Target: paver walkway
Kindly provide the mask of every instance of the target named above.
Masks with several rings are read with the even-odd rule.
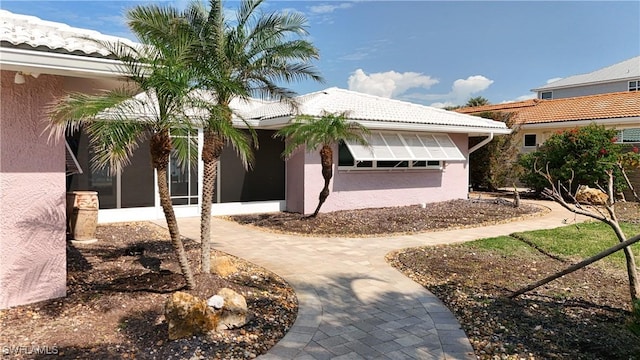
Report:
[[[473,351],[468,339],[454,316],[434,295],[387,264],[383,257],[390,251],[407,247],[454,243],[530,230],[563,226],[565,222],[583,221],[554,203],[544,202],[552,211],[546,215],[510,223],[477,228],[425,233],[402,236],[387,236],[371,238],[329,238],[286,235],[266,232],[216,218],[212,219],[212,244],[215,248],[253,262],[277,273],[289,282],[295,290],[299,301],[299,314],[293,326],[284,338],[259,359],[474,359]],[[199,239],[199,218],[181,218],[179,223],[181,234],[193,239]]]

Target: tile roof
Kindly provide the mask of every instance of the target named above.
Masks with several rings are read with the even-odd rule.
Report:
[[[536,91],[548,90],[573,86],[614,81],[627,79],[640,78],[640,56],[635,57],[607,67],[585,74],[581,74],[567,77],[531,90]]]
[[[262,120],[293,116],[299,114],[321,117],[324,112],[335,113],[347,112],[347,118],[353,120],[386,123],[396,123],[443,126],[469,127],[487,129],[506,129],[505,123],[470,116],[432,107],[391,99],[366,94],[333,87],[325,90],[296,97],[299,106],[296,113],[289,105],[281,103],[272,103],[251,111],[248,115],[253,119]]]
[[[38,17],[16,14],[0,9],[0,40],[2,47],[13,47],[26,49],[94,57],[107,57],[108,52],[90,39],[115,42],[120,41],[132,45],[136,43],[124,38],[106,35],[96,31],[72,27],[66,24],[42,20]]]
[[[457,109],[457,112],[468,114],[478,114],[484,112],[500,112],[513,113],[513,120],[518,124],[552,123],[569,121],[640,117],[640,92],[620,92],[561,99],[545,100],[536,99],[518,102]]]

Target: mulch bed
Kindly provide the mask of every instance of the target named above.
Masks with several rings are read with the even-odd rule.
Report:
[[[168,331],[164,315],[164,304],[171,293],[184,288],[185,284],[166,230],[150,223],[127,223],[99,226],[97,234],[99,241],[93,244],[67,245],[68,276],[67,297],[0,311],[0,350],[13,353],[10,358],[26,359],[56,357],[64,359],[235,359],[249,359],[265,352],[284,336],[295,320],[297,312],[297,299],[291,287],[278,276],[264,269],[238,258],[231,258],[238,271],[224,278],[214,274],[196,274],[197,287],[187,292],[205,299],[213,295],[222,287],[229,287],[245,296],[253,319],[240,329],[173,341],[168,341]],[[192,266],[199,263],[199,245],[185,238],[185,246]]]
[[[625,270],[614,270],[609,266],[591,266],[568,275],[515,299],[508,299],[511,292],[568,266],[569,260],[555,259],[539,252],[526,257],[508,256],[495,252],[462,245],[416,248],[397,251],[386,256],[389,263],[436,295],[455,315],[469,337],[478,359],[640,359],[640,338],[625,328],[631,312],[628,280]],[[640,208],[636,202],[617,205],[618,214],[622,219],[632,222],[637,221]]]
[[[296,213],[277,213],[231,216],[230,219],[241,224],[251,225],[272,231],[302,235],[358,237],[395,234],[405,234],[439,230],[481,226],[512,221],[530,216],[543,214],[544,210],[537,206],[524,204],[519,207],[515,208],[510,201],[500,198],[484,198],[486,199],[456,200],[427,204],[424,208],[420,206],[411,206],[365,209],[322,213],[315,218],[305,217]]]

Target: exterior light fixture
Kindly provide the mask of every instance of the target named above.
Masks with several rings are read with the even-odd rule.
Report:
[[[23,84],[25,83],[25,79],[23,74],[21,73],[23,72],[16,72],[14,79],[14,83],[17,84]]]

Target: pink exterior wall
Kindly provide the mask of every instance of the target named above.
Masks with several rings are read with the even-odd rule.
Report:
[[[299,150],[291,156],[286,162],[286,185],[285,189],[286,209],[291,212],[303,213],[305,200],[302,195],[304,192],[305,187],[304,178],[304,168],[305,154],[303,150]]]
[[[48,134],[43,132],[47,121],[44,109],[54,97],[62,94],[62,78],[43,74],[37,79],[25,75],[26,83],[20,85],[14,84],[14,72],[1,71],[0,121],[0,309],[66,295],[66,255],[64,142],[51,143],[47,141]]]
[[[337,147],[334,151],[334,174],[330,187],[331,193],[322,208],[322,212],[351,209],[411,205],[456,199],[467,198],[468,192],[468,170],[467,161],[447,162],[443,170],[416,170],[404,171],[400,170],[388,171],[379,170],[375,171],[343,171],[337,170]],[[323,185],[319,152],[305,153],[304,175],[302,175],[304,183],[304,191],[293,194],[289,192],[290,181],[287,185],[287,204],[292,203],[291,196],[298,196],[304,198],[303,211],[287,207],[291,211],[302,212],[306,214],[312,213],[317,205],[318,195]],[[450,134],[452,139],[466,157],[468,150],[468,134]],[[291,168],[300,166],[299,162],[287,162],[287,171],[292,172]]]

